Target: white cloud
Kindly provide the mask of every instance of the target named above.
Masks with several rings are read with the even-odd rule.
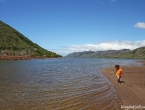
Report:
[[[145,23],[143,22],[138,22],[133,26],[137,28],[141,28],[145,29]]]
[[[140,47],[145,46],[145,40],[141,41],[133,41],[135,42],[131,41],[120,41],[122,42],[116,41],[104,42],[97,44],[92,44],[76,45],[72,45],[67,47],[61,48],[63,49],[51,50],[52,51],[64,56],[71,53],[75,52],[90,51],[90,50],[94,51],[98,51],[111,50],[117,50],[124,49],[128,49],[132,50],[137,48]]]

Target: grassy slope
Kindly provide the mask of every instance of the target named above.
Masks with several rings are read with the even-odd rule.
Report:
[[[39,56],[56,57],[61,57],[61,56],[53,52],[49,51],[45,49],[44,49],[35,43],[34,43],[26,37],[16,30],[10,26],[5,23],[1,21],[0,22],[0,51],[1,55],[9,54],[18,55],[28,55],[36,57],[34,56]]]

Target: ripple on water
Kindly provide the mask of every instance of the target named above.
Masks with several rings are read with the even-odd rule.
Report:
[[[116,92],[110,83],[100,72],[103,67],[111,66],[117,64],[118,62],[123,65],[128,64],[126,65],[133,64],[131,61],[121,60],[94,59],[70,59],[62,60],[55,59],[51,60],[41,60],[19,61],[6,61],[0,62],[0,109],[3,110],[9,109],[12,110],[41,110],[39,109],[48,110],[101,110],[99,109],[115,110],[117,105],[116,104],[114,95]]]

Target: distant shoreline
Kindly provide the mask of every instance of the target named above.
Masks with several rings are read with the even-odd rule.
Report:
[[[38,56],[33,56],[35,57],[29,56],[16,56],[10,55],[6,55],[4,56],[0,56],[0,60],[27,60],[36,59],[40,59],[53,58],[62,58],[60,57],[52,57]]]
[[[107,77],[114,86],[115,90],[116,89],[118,97],[118,102],[120,106],[119,108],[124,109],[130,108],[131,110],[131,107],[137,108],[138,107],[145,109],[145,108],[142,107],[145,107],[145,89],[145,60],[142,60],[143,66],[122,66],[121,68],[123,69],[124,77],[121,78],[121,81],[123,81],[126,83],[120,83],[122,84],[117,83],[117,78],[115,74],[115,70],[114,66],[112,67],[102,69],[102,73]],[[114,97],[116,97],[115,95]],[[119,100],[120,98],[120,102]]]

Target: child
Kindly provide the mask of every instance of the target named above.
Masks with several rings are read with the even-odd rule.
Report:
[[[120,83],[122,82],[120,81],[122,74],[123,76],[122,70],[119,65],[115,65],[116,71],[116,75],[118,79],[117,82]]]

